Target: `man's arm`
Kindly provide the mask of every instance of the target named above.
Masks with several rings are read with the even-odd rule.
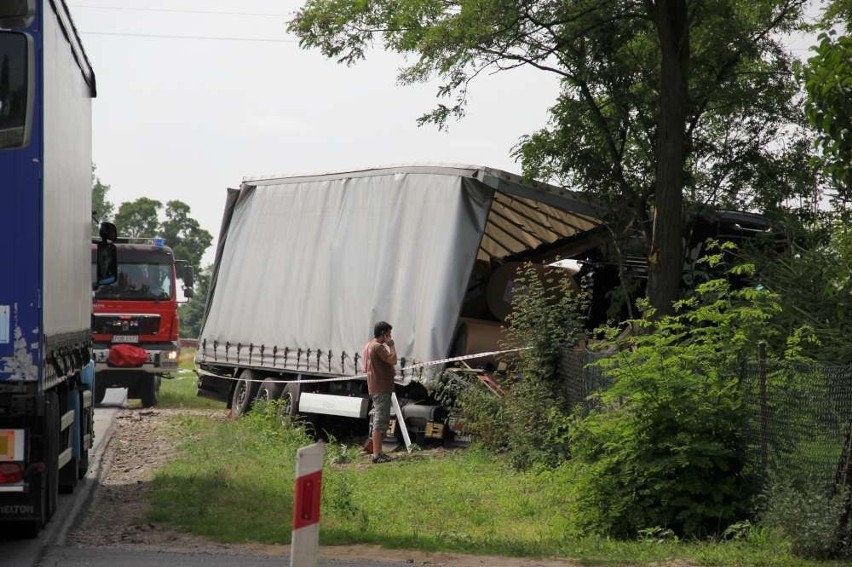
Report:
[[[381,345],[381,347],[376,349],[376,351],[381,360],[393,366],[397,365],[397,355],[393,341],[392,340],[386,342]]]

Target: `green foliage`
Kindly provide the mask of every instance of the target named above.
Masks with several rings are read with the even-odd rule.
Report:
[[[658,526],[681,536],[721,534],[729,524],[747,517],[751,509],[751,500],[756,487],[754,471],[748,469],[744,456],[742,397],[737,374],[738,368],[767,331],[767,324],[780,309],[777,294],[749,287],[734,289],[726,279],[716,279],[697,286],[694,296],[679,303],[675,314],[657,320],[646,318],[632,322],[636,329],[616,355],[598,362],[614,379],[612,387],[599,395],[600,408],[578,418],[572,431],[573,466],[577,476],[575,513],[591,531],[623,538],[636,536],[642,530]],[[730,274],[747,278],[752,272],[750,265],[732,268]],[[722,262],[721,254],[707,260],[711,263]]]
[[[187,260],[193,267],[196,274],[201,272],[200,261],[212,242],[212,235],[206,230],[200,227],[198,221],[190,216],[191,211],[189,205],[179,200],[168,201],[164,207],[162,202],[142,196],[134,201],[122,203],[114,215],[115,206],[107,199],[107,193],[110,189],[110,185],[104,185],[94,174],[94,165],[92,197],[93,211],[97,211],[97,219],[93,212],[92,227],[95,236],[100,221],[112,220],[117,226],[119,236],[125,238],[145,238],[162,237],[174,251],[176,259]],[[207,291],[205,286],[197,303],[188,313],[191,334],[184,336],[197,336],[198,330],[195,316],[199,319],[203,310]]]
[[[194,267],[197,273],[199,270],[202,256],[212,242],[212,236],[208,231],[201,228],[197,220],[191,217],[189,205],[178,200],[171,200],[166,203],[165,212],[165,220],[159,225],[159,233],[173,249],[176,258],[186,260]]]
[[[819,35],[818,42],[812,49],[815,53],[799,71],[808,95],[805,105],[805,110],[810,123],[818,131],[817,146],[822,155],[819,163],[824,171],[833,181],[839,197],[845,202],[852,198],[852,108],[849,102],[852,95],[852,33],[852,3],[845,0],[832,2],[826,12],[823,26],[828,29]],[[838,35],[837,31],[828,27],[836,21],[845,19],[846,33]]]
[[[432,0],[307,0],[287,29],[300,38],[300,44],[349,65],[359,61],[378,39],[387,49],[410,56],[398,79],[405,84],[440,78],[438,105],[419,120],[444,127],[448,120],[464,116],[470,82],[482,74],[525,66],[555,76],[562,84],[547,127],[522,138],[516,150],[525,175],[593,193],[610,204],[608,219],[616,235],[638,230],[666,261],[650,264],[648,289],[656,308],[667,310],[676,298],[680,274],[682,201],[764,210],[784,207],[791,197],[813,194],[814,172],[808,165],[810,148],[802,127],[804,120],[789,56],[781,42],[783,33],[793,31],[802,18],[803,0],[721,0],[713,2],[600,2],[591,0],[507,2],[503,0],[462,0],[447,2]]]
[[[527,263],[514,281],[512,305],[505,347],[522,348],[510,361],[508,374],[515,378],[507,387],[506,395],[500,398],[479,385],[466,389],[460,398],[466,418],[466,428],[491,450],[508,452],[514,466],[522,470],[536,465],[553,467],[566,459],[569,453],[567,439],[569,407],[557,373],[561,346],[578,343],[585,335],[584,321],[588,306],[586,294],[576,291],[567,272],[559,269],[538,269]]]
[[[852,558],[852,527],[847,516],[850,503],[848,491],[842,490],[833,494],[827,493],[822,483],[805,481],[800,483],[795,483],[788,481],[778,481],[765,494],[766,508],[762,514],[762,521],[766,526],[779,529],[790,540],[792,553],[803,558],[819,560],[847,558]]]
[[[195,338],[199,336],[210,283],[212,266],[209,265],[200,271],[196,271],[195,275],[194,296],[187,302],[179,307],[180,327],[180,332],[182,337]]]
[[[182,348],[179,359],[179,369],[171,374],[169,378],[162,381],[158,406],[164,408],[221,408],[221,402],[197,396],[197,376],[194,371],[195,367],[194,361],[195,349]]]
[[[92,236],[98,236],[100,223],[111,221],[115,206],[106,198],[111,186],[102,183],[95,173],[95,166],[93,163],[92,168]]]
[[[119,207],[114,221],[119,228],[119,236],[130,238],[152,238],[159,235],[160,222],[159,217],[159,212],[162,208],[162,202],[145,197],[140,197],[134,201],[122,203]]]
[[[352,463],[337,465],[327,461],[323,471],[320,545],[359,544],[447,553],[454,552],[536,558],[551,556],[586,565],[737,565],[743,567],[781,567],[828,566],[789,555],[789,544],[771,531],[752,528],[731,541],[678,541],[661,529],[646,532],[646,541],[624,542],[606,538],[577,536],[568,512],[574,473],[568,467],[532,472],[517,472],[501,457],[473,448],[466,450],[400,455],[392,465],[372,467],[367,456],[355,456]],[[296,449],[312,442],[296,429],[281,429],[273,413],[261,412],[234,420],[223,419],[221,412],[171,418],[166,434],[180,442],[172,457],[154,474],[146,520],[221,542],[289,544]],[[337,450],[326,450],[331,459]]]
[[[752,254],[748,256],[757,266],[757,282],[777,294],[783,309],[772,321],[778,332],[777,337],[788,337],[788,346],[793,347],[792,341],[798,341],[800,356],[826,363],[838,364],[852,361],[852,343],[849,338],[852,328],[852,235],[842,218],[825,220],[812,228],[807,238],[791,242],[783,252],[768,255]]]

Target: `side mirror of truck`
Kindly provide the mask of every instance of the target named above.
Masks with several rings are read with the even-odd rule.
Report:
[[[117,250],[114,243],[101,241],[97,243],[97,250],[96,254],[97,262],[97,271],[95,284],[93,286],[94,289],[101,286],[114,284],[117,280],[118,271],[117,264]]]
[[[118,273],[117,250],[114,243],[117,238],[117,228],[113,223],[105,222],[101,222],[99,232],[102,241],[97,243],[96,258],[96,277],[92,287],[96,289],[101,286],[106,285],[111,285],[117,281]]]
[[[117,239],[117,230],[116,226],[112,223],[106,222],[101,222],[99,230],[99,234],[102,241],[107,242],[114,243]]]
[[[29,25],[34,18],[36,11],[35,0],[0,0],[0,27],[9,28],[25,27]]]
[[[186,260],[175,260],[174,263],[175,264],[176,276],[184,282],[185,287],[193,288],[194,282],[194,267]]]
[[[193,285],[194,287],[194,267],[186,260],[174,260],[176,276],[184,282],[183,290],[183,294],[186,299],[191,299],[194,294]]]

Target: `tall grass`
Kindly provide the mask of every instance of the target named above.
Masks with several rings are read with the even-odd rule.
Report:
[[[566,512],[575,489],[566,469],[518,472],[504,459],[474,448],[397,454],[394,463],[374,466],[354,448],[331,441],[326,446],[326,465],[324,469],[320,536],[322,545],[368,543],[397,548],[515,556],[560,556],[587,563],[640,563],[678,561],[704,565],[829,565],[791,557],[788,542],[771,532],[745,525],[726,542],[682,542],[661,531],[650,530],[641,541],[625,542],[583,536]],[[281,427],[274,405],[262,406],[237,421],[198,416],[175,417],[183,443],[176,457],[157,473],[153,485],[150,520],[225,542],[290,543],[296,450],[314,441],[298,426]]]

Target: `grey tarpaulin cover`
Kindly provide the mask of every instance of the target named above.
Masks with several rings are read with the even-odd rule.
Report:
[[[236,361],[238,355],[243,365],[269,367],[349,374],[355,372],[354,357],[371,337],[373,324],[381,319],[392,323],[398,355],[410,362],[434,360],[448,355],[469,276],[477,257],[491,256],[500,239],[494,236],[485,238],[491,207],[503,206],[506,218],[516,211],[495,202],[495,189],[506,184],[507,173],[470,166],[410,166],[331,174],[245,179],[239,192],[233,193],[226,207],[205,319],[200,336],[199,361]],[[507,232],[524,233],[523,248],[595,226],[595,221],[577,216],[557,220],[552,213],[540,223],[548,233],[537,235],[530,221]],[[549,205],[532,203],[524,189],[507,198],[539,212],[522,212],[528,220],[538,218]],[[508,230],[495,228],[494,235]]]

